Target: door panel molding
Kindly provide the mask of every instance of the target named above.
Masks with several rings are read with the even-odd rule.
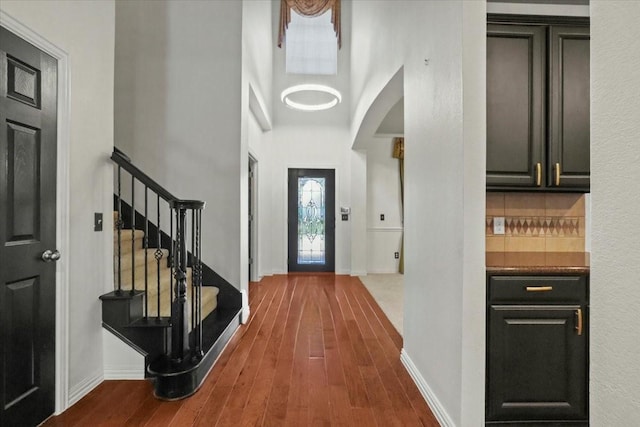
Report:
[[[67,52],[51,42],[44,36],[18,21],[0,9],[0,25],[7,29],[57,60],[58,67],[57,74],[57,154],[56,165],[57,169],[56,208],[56,246],[64,256],[56,264],[56,347],[55,410],[54,414],[58,415],[68,408],[69,404],[68,357],[68,333],[69,329],[68,312],[69,291],[68,287],[69,269],[68,260],[69,252],[69,189],[70,117],[70,90],[69,57]]]

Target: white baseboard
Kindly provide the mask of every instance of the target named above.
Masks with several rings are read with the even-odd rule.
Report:
[[[103,382],[104,378],[102,370],[85,379],[75,386],[71,387],[69,391],[68,404],[67,408],[72,406],[96,387]]]
[[[104,380],[145,380],[144,370],[136,369],[123,369],[120,367],[115,366],[113,367],[104,367]]]
[[[397,274],[399,273],[397,267],[396,268],[390,269],[377,269],[369,270],[364,274],[362,275],[371,274]]]
[[[352,270],[350,274],[352,276],[365,276],[367,275],[367,271],[365,270],[359,271],[361,270]]]
[[[417,368],[403,347],[400,357],[401,361],[410,375],[438,421],[442,427],[455,427],[455,424],[447,412]]]
[[[243,289],[241,291],[242,305],[242,309],[241,313],[240,320],[242,324],[246,324],[249,320],[250,316],[250,306],[248,300],[248,295],[247,291]]]

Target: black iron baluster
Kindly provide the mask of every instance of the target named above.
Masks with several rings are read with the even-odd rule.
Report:
[[[118,166],[118,171],[117,188],[118,192],[117,199],[117,207],[118,213],[116,222],[117,232],[117,273],[118,279],[117,288],[117,292],[121,294],[122,280],[121,255],[121,241],[122,219],[121,191],[121,168],[122,167]]]
[[[196,353],[199,357],[203,357],[202,344],[202,282],[203,282],[202,271],[201,236],[201,228],[202,210],[197,211],[195,226],[196,230],[195,234],[196,238],[196,270],[198,271],[196,285],[197,296],[196,300],[197,308],[197,314],[196,318],[197,322],[196,339]]]
[[[145,314],[145,318],[148,318],[148,267],[148,188],[145,184],[144,201],[144,210],[145,214],[144,225],[144,233],[143,242],[145,263],[144,272],[145,307],[144,308]]]
[[[173,228],[173,213],[171,210],[172,209],[170,206],[170,240],[171,244],[170,243],[169,248],[168,261],[171,267],[174,263],[174,253],[175,253],[174,249]],[[176,210],[176,214],[177,216],[177,212]]]
[[[160,197],[161,196],[157,195],[157,248],[155,254],[157,270],[157,317],[159,321],[161,314],[160,308],[161,280],[160,273],[161,269],[160,268],[162,256],[163,254],[161,248],[161,226],[160,201]]]
[[[196,328],[195,317],[195,307],[194,303],[195,295],[195,284],[196,276],[197,272],[194,267],[193,257],[195,256],[194,246],[195,242],[194,240],[195,226],[195,209],[191,211],[191,267],[192,271],[191,292],[191,321],[192,329]]]
[[[168,265],[170,269],[170,275],[171,279],[169,288],[170,292],[170,302],[172,305],[173,299],[173,289],[175,285],[174,282],[174,265],[172,255],[174,245],[173,232],[173,218],[174,212],[171,206],[169,210],[170,224],[170,237],[169,235],[170,242],[168,250],[169,257],[168,261]]]
[[[132,283],[131,294],[133,295],[135,292],[135,267],[136,269],[135,260],[135,222],[136,224],[135,215],[135,179],[132,174],[131,181],[131,188],[132,192],[131,197],[131,234],[132,238],[131,245],[131,250],[132,268],[131,277]]]

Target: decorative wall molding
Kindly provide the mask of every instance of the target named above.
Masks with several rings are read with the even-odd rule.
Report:
[[[401,232],[403,231],[403,227],[368,227],[366,232]]]
[[[403,347],[401,351],[400,359],[410,375],[438,421],[442,427],[455,427],[455,424],[443,406],[417,368]]]

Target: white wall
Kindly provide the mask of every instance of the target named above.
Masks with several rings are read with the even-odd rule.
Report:
[[[389,138],[374,139],[368,144],[367,153],[367,183],[366,187],[367,195],[367,273],[398,273],[399,259],[394,259],[394,252],[400,252],[402,236],[402,213],[400,191],[399,160],[392,157],[393,141]],[[380,220],[381,213],[385,217],[384,221]]]
[[[483,237],[485,137],[484,88],[486,10],[484,2],[430,2],[397,1],[393,2],[353,2],[352,53],[352,140],[373,100],[398,69],[404,64],[405,122],[405,246],[406,254],[405,275],[404,360],[415,367],[414,374],[443,424],[478,425],[484,421],[484,249]]]
[[[102,347],[100,295],[113,284],[112,257],[111,211],[113,190],[109,157],[113,147],[114,15],[114,1],[88,2],[64,1],[20,1],[2,0],[2,10],[61,49],[68,53],[70,68],[70,114],[69,165],[70,198],[68,209],[70,224],[68,253],[63,253],[61,262],[68,263],[68,302],[69,336],[68,393],[73,401],[102,380]],[[97,233],[93,231],[93,212],[105,212],[105,232]]]
[[[261,275],[287,273],[287,190],[288,168],[306,168],[335,169],[336,187],[335,271],[339,274],[349,274],[351,270],[351,221],[340,221],[339,206],[351,206],[351,159],[352,153],[349,147],[349,133],[347,128],[316,126],[277,126],[273,132],[267,174],[261,174],[261,182],[270,181],[265,183],[269,193],[266,197],[272,202],[265,208],[270,210],[272,222],[269,224],[265,240],[269,246],[262,248],[271,254],[271,272],[265,264]]]
[[[363,166],[357,154],[351,151],[348,129],[349,114],[350,42],[350,25],[344,24],[342,30],[343,45],[338,54],[338,74],[333,76],[287,74],[285,70],[285,47],[279,49],[275,43],[278,26],[280,2],[271,1],[272,30],[273,78],[271,105],[273,125],[268,149],[262,151],[259,167],[260,205],[260,221],[262,225],[260,235],[260,276],[287,272],[287,173],[287,168],[336,168],[336,235],[335,268],[337,273],[351,274],[351,229],[354,219],[353,213],[348,221],[340,221],[339,206],[350,206],[352,197],[351,178],[351,166],[353,161],[359,168]],[[332,109],[313,113],[298,111],[285,107],[279,98],[281,91],[290,86],[304,82],[326,84],[342,92],[343,102]],[[347,23],[350,18],[351,2],[342,2],[342,20]],[[361,272],[365,269],[365,259],[360,260],[356,257]],[[358,208],[363,222],[366,215]]]
[[[242,83],[241,90],[242,110],[241,115],[240,190],[240,269],[240,281],[242,289],[248,290],[248,271],[247,267],[249,258],[248,247],[248,158],[250,153],[257,162],[255,177],[258,186],[257,203],[257,215],[253,225],[258,228],[258,234],[253,236],[258,240],[253,242],[258,248],[258,255],[254,260],[256,272],[261,277],[262,265],[269,265],[270,254],[262,248],[266,242],[263,238],[265,229],[269,228],[271,218],[269,210],[266,206],[264,182],[269,182],[263,178],[266,161],[265,154],[271,147],[271,131],[264,131],[258,123],[255,116],[250,110],[250,87],[254,93],[264,116],[270,123],[272,114],[273,48],[274,41],[271,15],[273,2],[266,0],[244,0],[242,12]]]
[[[116,2],[116,31],[115,115],[116,145],[124,149],[138,166],[179,198],[204,200],[208,203],[203,214],[203,261],[234,286],[240,287],[245,266],[241,266],[241,192],[239,188],[242,174],[246,175],[246,144],[241,141],[241,114],[245,101],[242,97],[242,17],[243,3],[226,1],[206,2]]]
[[[640,371],[637,366],[640,347],[637,331],[640,290],[638,279],[640,275],[640,230],[637,225],[640,202],[636,191],[640,177],[638,137],[640,133],[640,58],[640,27],[636,24],[640,18],[640,3],[625,1],[597,1],[591,0],[591,199],[592,218],[591,295],[591,391],[590,395],[591,425],[640,425]]]

